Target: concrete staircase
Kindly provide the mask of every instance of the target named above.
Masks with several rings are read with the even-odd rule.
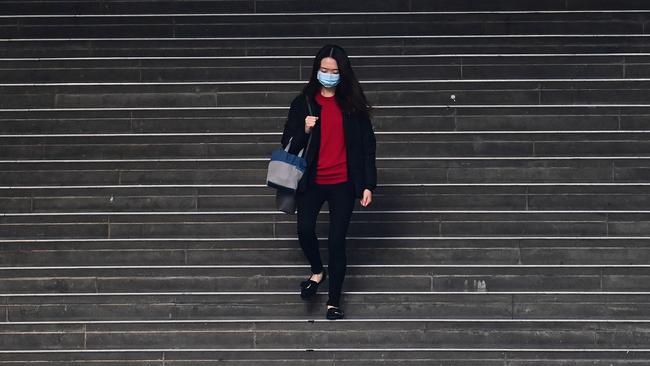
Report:
[[[0,365],[37,365],[126,366],[283,365],[590,366],[650,364],[650,33],[650,4],[644,1],[539,0],[535,1],[276,1],[272,0],[174,1],[15,1],[0,2]],[[303,86],[317,48],[331,41],[346,47],[375,111],[373,119],[378,146],[379,185],[370,208],[356,206],[348,236],[348,270],[342,303],[347,319],[335,322],[324,320],[325,291],[312,304],[301,301],[297,288],[309,271],[296,239],[295,217],[274,211],[274,191],[264,185],[270,151],[278,146],[289,102]],[[327,205],[323,206],[318,230],[326,260]]]

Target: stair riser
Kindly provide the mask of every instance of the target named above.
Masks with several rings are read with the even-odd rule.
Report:
[[[413,109],[409,111],[402,109],[374,109],[372,122],[376,132],[419,131],[444,132],[463,131],[503,131],[505,136],[511,136],[506,131],[540,131],[649,130],[650,126],[647,117],[648,112],[640,110],[636,115],[619,115],[618,111],[603,110],[600,114],[591,114],[576,115],[582,112],[564,108],[566,114],[546,108],[533,112],[529,107],[526,115],[516,115],[517,111],[491,110],[480,111],[477,115],[464,115],[463,107],[449,110],[433,109],[423,112]],[[213,114],[202,117],[174,117],[174,111],[168,111],[170,117],[128,117],[128,110],[123,118],[109,116],[117,113],[110,111],[103,111],[105,116],[95,117],[88,111],[81,113],[75,118],[64,117],[60,118],[52,117],[57,112],[50,112],[50,119],[41,119],[26,113],[19,117],[1,118],[0,123],[0,133],[10,135],[22,134],[111,133],[210,133],[237,132],[242,133],[271,132],[277,134],[282,132],[286,118],[286,110],[274,110],[274,115],[270,117],[255,116],[255,111],[232,111],[232,117],[222,117],[218,115],[220,111],[206,111]],[[207,112],[199,109],[191,112],[195,114],[203,114]],[[555,136],[563,137],[562,133]]]
[[[440,157],[540,157],[629,156],[650,155],[650,134],[646,134],[645,140],[599,141],[550,141],[546,142],[506,141],[463,142],[459,141],[439,142],[411,141],[407,137],[400,142],[389,142],[379,138],[377,144],[377,158]],[[7,160],[72,159],[127,159],[236,158],[268,158],[273,150],[281,147],[279,141],[265,143],[261,142],[219,143],[164,143],[142,144],[80,144],[81,138],[70,144],[42,144],[0,145],[0,156]],[[409,149],[403,148],[408,143]]]
[[[620,1],[614,4],[607,2],[587,2],[576,0],[549,0],[537,1],[533,4],[524,4],[515,0],[500,1],[496,3],[478,3],[470,1],[452,1],[432,2],[424,0],[413,0],[407,3],[400,1],[385,1],[378,3],[371,1],[358,1],[351,3],[344,1],[315,1],[307,3],[294,0],[287,1],[221,0],[213,3],[206,3],[202,1],[161,1],[153,8],[148,2],[129,2],[109,1],[99,4],[92,1],[59,1],[52,3],[37,1],[9,1],[1,8],[4,14],[154,14],[187,13],[201,14],[210,13],[248,13],[307,12],[322,12],[324,8],[331,12],[375,12],[388,11],[392,12],[423,11],[481,11],[584,10],[609,9],[644,9],[645,2],[637,0]]]
[[[7,322],[32,321],[112,320],[118,318],[123,320],[236,319],[274,319],[280,314],[287,318],[319,318],[324,315],[322,305],[327,299],[326,293],[320,294],[311,302],[302,301],[297,293],[292,295],[236,295],[165,297],[153,298],[148,296],[128,297],[111,296],[78,298],[74,297],[51,297],[7,298]],[[648,296],[594,295],[470,295],[367,295],[343,294],[341,304],[349,318],[403,319],[408,318],[452,318],[471,319],[476,318],[513,319],[588,319],[592,318],[639,319],[648,318]]]
[[[650,250],[621,247],[613,248],[557,249],[535,248],[520,250],[504,248],[487,249],[461,248],[448,250],[438,249],[360,249],[348,248],[349,263],[379,265],[408,263],[413,265],[444,264],[548,264],[582,264],[586,265],[631,264],[645,264],[650,262]],[[25,250],[0,252],[0,266],[46,266],[55,263],[62,266],[69,265],[195,265],[246,265],[252,263],[260,265],[295,264],[305,264],[304,256],[298,248],[280,250],[276,249],[237,250],[166,250],[162,249],[121,251],[117,249],[105,251],[61,250],[33,251]],[[327,250],[322,250],[321,256],[327,259]],[[326,245],[325,238],[322,245]]]
[[[595,352],[575,350],[567,352],[557,351],[538,352],[513,350],[497,351],[475,351],[462,349],[457,351],[423,351],[413,350],[400,352],[379,350],[373,352],[327,351],[306,352],[302,348],[295,351],[238,351],[232,352],[224,351],[212,352],[206,351],[184,352],[171,349],[164,351],[103,352],[46,354],[50,359],[39,353],[0,354],[0,360],[11,360],[12,365],[25,366],[44,361],[53,366],[69,365],[71,361],[86,366],[108,366],[117,363],[128,366],[212,366],[216,364],[227,366],[238,366],[245,362],[275,366],[330,366],[334,364],[348,366],[378,366],[391,362],[397,365],[420,366],[542,366],[645,366],[648,362],[647,352],[630,350],[626,352]]]
[[[299,59],[287,58],[267,59],[216,59],[122,60],[17,61],[0,61],[0,78],[5,83],[68,82],[109,82],[240,81],[283,80],[287,81],[306,80],[311,76],[313,59],[305,57]],[[360,80],[482,79],[553,78],[642,78],[650,76],[649,60],[642,56],[578,57],[558,56],[497,58],[485,56],[481,57],[427,57],[408,58],[404,57],[392,59],[360,58],[353,59],[355,73]],[[390,74],[385,74],[386,67],[392,70]]]
[[[367,268],[349,267],[346,272],[345,291],[391,291],[395,289],[402,291],[458,291],[462,292],[509,291],[649,291],[647,283],[650,277],[646,268],[460,268],[393,268],[371,267]],[[299,282],[304,280],[306,268],[278,268],[266,269],[260,268],[222,269],[182,269],[151,269],[147,270],[111,269],[39,271],[35,270],[5,270],[1,272],[3,287],[7,293],[52,293],[97,292],[104,293],[186,291],[192,292],[231,291],[296,291]]]
[[[4,44],[6,52],[5,57],[67,57],[174,56],[179,57],[202,56],[282,56],[293,55],[314,57],[321,44],[336,43],[349,50],[354,50],[354,55],[370,55],[403,54],[409,55],[456,54],[540,53],[557,54],[559,49],[564,53],[586,53],[649,52],[650,46],[645,40],[622,35],[618,37],[595,38],[589,37],[532,37],[515,38],[504,36],[498,36],[486,43],[484,38],[469,37],[465,38],[383,38],[379,39],[365,38],[358,39],[324,38],[316,39],[318,45],[314,45],[314,40],[279,39],[247,40],[193,40],[111,40],[21,41]]]
[[[533,348],[604,348],[608,346],[643,348],[648,340],[634,335],[647,332],[647,325],[637,324],[525,324],[447,324],[369,323],[314,323],[310,324],[296,323],[257,323],[161,325],[89,325],[3,326],[0,335],[4,349],[36,348],[43,349],[106,349],[125,348],[129,349],[152,348],[280,348],[289,343],[296,348],[315,348],[324,342],[331,348],[348,348],[352,346],[362,348],[392,347],[396,344],[404,342],[412,347],[431,347],[432,343],[439,347],[461,347],[469,341],[478,348],[489,348],[504,344],[514,347]],[[11,331],[28,331],[18,336]],[[64,331],[64,334],[40,333]]]
[[[267,18],[263,20],[240,18],[236,21],[214,18],[199,17],[187,18],[138,18],[78,19],[74,25],[69,19],[63,18],[50,22],[39,19],[20,20],[20,25],[11,24],[16,20],[3,21],[0,35],[3,38],[138,38],[239,37],[267,37],[271,34],[275,37],[317,37],[386,36],[390,37],[427,35],[490,35],[587,34],[597,32],[604,34],[643,34],[645,19],[619,19],[624,17],[631,18],[631,14],[623,14],[617,19],[587,19],[583,16],[537,15],[533,17],[529,15],[518,19],[511,15],[507,21],[493,17],[477,21],[476,15],[469,19],[456,16],[451,21],[432,16],[411,16],[407,19],[396,17],[382,21],[378,19],[349,19],[349,17],[322,17],[307,19],[284,17]]]
[[[112,87],[100,86],[80,88],[76,93],[68,88],[45,90],[3,87],[0,91],[3,95],[0,108],[109,108],[206,107],[238,107],[251,106],[286,107],[297,94],[298,86],[290,85],[290,90],[274,90],[268,87],[266,91],[228,91],[226,87],[203,86],[201,90],[190,91],[179,87],[161,87],[156,91],[134,86],[128,87],[122,86],[120,92]],[[650,104],[649,92],[650,86],[636,81],[633,85],[621,86],[602,83],[598,85],[568,85],[545,86],[532,82],[524,83],[520,82],[515,84],[503,84],[481,85],[468,83],[463,85],[436,86],[436,90],[431,90],[431,85],[411,86],[423,90],[373,90],[377,85],[368,84],[366,93],[371,104],[380,105],[537,105],[594,104]],[[395,86],[386,85],[385,88],[400,88]],[[564,88],[575,88],[570,91]]]
[[[381,160],[377,160],[378,180],[382,184],[435,183],[564,183],[647,182],[650,175],[645,159],[618,160],[534,160],[437,160]],[[4,186],[125,184],[266,184],[268,161],[202,162],[119,162],[80,162],[8,163],[0,164],[0,185]]]
[[[0,198],[0,204],[6,213],[53,212],[119,212],[142,211],[265,211],[275,208],[275,197],[273,191],[269,190],[262,193],[249,195],[245,194],[203,195],[196,194],[163,196],[159,194],[146,196],[126,195],[111,192],[99,193],[94,196],[64,195],[57,197],[48,197]],[[521,210],[646,210],[650,202],[650,194],[609,194],[605,193],[583,194],[550,193],[541,195],[518,193],[496,195],[488,193],[482,194],[406,194],[397,196],[383,190],[375,193],[372,209],[385,211],[406,210]],[[329,209],[326,201],[323,206],[323,210]],[[355,204],[357,209],[361,209],[361,204]]]
[[[252,223],[229,222],[201,223],[138,223],[128,224],[110,223],[84,220],[74,223],[62,223],[42,222],[2,224],[0,228],[0,237],[7,238],[143,238],[153,237],[186,238],[246,238],[279,236],[284,237],[296,235],[295,223],[280,223],[274,224],[266,222]],[[567,222],[555,221],[525,221],[521,220],[507,221],[476,222],[468,221],[392,222],[388,219],[371,223],[357,222],[353,219],[347,235],[358,236],[457,236],[558,236],[562,237],[585,236],[646,236],[650,234],[650,228],[647,221],[619,222],[607,222],[603,220],[594,222],[576,221]],[[325,237],[328,231],[328,223],[318,223],[316,229],[317,235]]]

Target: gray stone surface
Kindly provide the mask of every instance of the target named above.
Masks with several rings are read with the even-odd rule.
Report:
[[[12,0],[0,2],[0,84],[0,365],[157,366],[256,365],[637,366],[650,364],[648,349],[650,200],[649,83],[650,47],[643,36],[649,15],[647,3],[639,0],[603,1],[566,0],[518,1],[279,1],[275,0],[157,1]],[[377,138],[378,188],[368,209],[356,203],[347,241],[348,268],[342,303],[348,319],[331,323],[323,320],[328,280],[313,301],[300,300],[297,286],[310,272],[296,239],[296,217],[274,212],[274,191],[264,186],[268,154],[278,146],[289,103],[309,76],[314,51],[329,41],[346,47],[374,111],[372,118]],[[326,264],[328,216],[323,211],[316,228]],[[329,14],[269,14],[325,11]]]

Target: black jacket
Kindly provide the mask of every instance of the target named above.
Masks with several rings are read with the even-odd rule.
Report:
[[[348,177],[354,185],[355,191],[355,198],[361,198],[365,188],[374,192],[377,182],[377,172],[375,163],[376,153],[376,142],[373,127],[370,119],[359,114],[343,112],[343,121],[348,173]],[[286,148],[290,138],[293,137],[289,153],[296,154],[306,146],[310,134],[313,134],[306,156],[307,168],[298,185],[298,191],[303,192],[315,182],[321,132],[319,118],[309,134],[305,133],[305,117],[309,115],[306,96],[302,93],[292,101],[281,140],[282,147]],[[320,117],[320,105],[310,97],[309,101],[313,115]]]

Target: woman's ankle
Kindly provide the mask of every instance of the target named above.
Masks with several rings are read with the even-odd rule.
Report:
[[[320,282],[323,278],[324,274],[324,270],[319,273],[312,273],[312,276],[311,274],[310,279],[316,282]]]

